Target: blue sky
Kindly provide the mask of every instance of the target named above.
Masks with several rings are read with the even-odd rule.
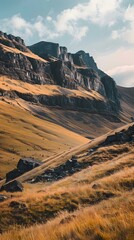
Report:
[[[0,0],[0,30],[20,36],[24,39],[27,45],[29,45],[42,40],[57,42],[61,45],[67,46],[70,52],[75,52],[82,49],[91,54],[95,59],[98,65],[98,67],[105,71],[109,74],[112,75],[118,84],[124,86],[134,86],[134,0],[59,0]]]

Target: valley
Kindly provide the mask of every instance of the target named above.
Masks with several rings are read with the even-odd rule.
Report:
[[[134,200],[133,195],[134,180],[133,176],[134,172],[134,88],[127,88],[116,85],[115,81],[98,67],[93,57],[81,50],[76,53],[69,53],[67,48],[55,43],[42,41],[31,46],[26,46],[23,39],[0,31],[0,240],[88,240],[132,240],[134,234],[132,225],[133,221]]]

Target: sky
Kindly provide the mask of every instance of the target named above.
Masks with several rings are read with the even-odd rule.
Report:
[[[55,42],[67,47],[69,52],[75,53],[80,50],[84,50],[85,52],[89,52],[91,56],[93,56],[99,68],[113,77],[118,85],[129,87],[134,86],[134,0],[0,0],[0,30],[21,37],[25,40],[26,45],[31,45],[42,40],[47,41]]]

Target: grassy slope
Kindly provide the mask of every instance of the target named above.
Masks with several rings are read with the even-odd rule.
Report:
[[[89,92],[82,88],[78,88],[80,89],[78,90],[67,89],[56,85],[47,85],[31,84],[18,80],[11,79],[5,76],[0,76],[0,89],[2,89],[8,91],[17,91],[23,93],[29,93],[35,95],[41,94],[48,95],[63,95],[77,97],[83,97],[91,99],[101,100],[103,101],[104,99],[105,98],[98,93],[94,91],[93,90]]]
[[[19,99],[11,100],[4,98],[5,102],[1,100],[0,109],[1,125],[0,136],[1,134],[0,159],[1,168],[0,171],[0,179],[4,176],[6,172],[14,168],[20,156],[33,156],[38,158],[41,160],[55,153],[59,153],[77,145],[79,145],[87,141],[86,139],[72,133],[72,138],[69,131],[65,130],[65,127],[72,132],[75,132],[85,137],[92,138],[100,135],[114,128],[118,127],[122,123],[117,123],[111,122],[104,117],[99,115],[67,110],[43,107],[38,105],[32,104]],[[66,94],[70,96],[74,96],[94,98],[101,100],[101,96],[93,91],[88,93],[84,90],[68,90],[60,87],[47,85],[43,86],[37,85],[33,85],[17,80],[10,79],[4,76],[0,76],[0,88],[4,90],[15,90],[27,93],[52,95],[59,94]],[[49,128],[53,129],[51,132]],[[62,131],[63,127],[65,131]],[[67,132],[69,136],[66,136]]]
[[[134,108],[133,110],[134,102],[134,87],[128,88],[118,86],[118,90],[120,95],[120,99],[121,105],[123,111],[121,112],[121,116],[124,121],[129,118],[130,119],[132,117],[134,117]]]
[[[0,120],[1,124],[0,129],[0,167],[1,165],[0,172],[0,177],[4,177],[6,172],[14,168],[16,164],[20,157],[25,156],[36,157],[41,160],[54,154],[60,152],[70,149],[72,147],[80,145],[84,143],[88,142],[88,140],[81,136],[72,132],[67,130],[59,125],[40,119],[34,116],[29,112],[14,105],[9,101],[9,103],[4,101],[0,101]]]
[[[39,225],[25,229],[21,228],[18,232],[16,229],[1,236],[1,240],[37,240],[35,239],[42,240],[102,240],[133,240],[134,233],[133,226],[133,220],[134,220],[132,211],[134,202],[133,201],[133,197],[132,193],[126,192],[120,197],[112,199],[108,201],[105,201],[95,206],[84,208],[79,211],[72,214],[66,213],[62,214],[58,217],[44,225]]]
[[[0,48],[2,48],[5,52],[9,52],[19,54],[21,54],[27,57],[33,58],[40,61],[44,62],[48,62],[37,55],[33,53],[29,50],[27,48],[27,52],[20,51],[19,49],[6,46],[2,44],[0,44]]]
[[[85,137],[91,138],[100,136],[101,135],[126,123],[130,120],[126,119],[120,122],[115,122],[109,116],[89,113],[80,111],[66,110],[60,108],[48,107],[43,106],[26,102],[21,99],[17,99],[13,103],[29,111],[33,114],[42,119],[55,123],[64,127]],[[0,89],[11,91],[15,90],[22,93],[30,93],[36,95],[40,94],[51,95],[64,95],[68,96],[88,98],[91,99],[104,100],[101,95],[94,91],[87,92],[87,91],[81,88],[78,90],[72,90],[63,88],[59,86],[53,85],[33,85],[17,80],[10,79],[5,76],[0,76]]]
[[[36,222],[41,223],[53,217],[56,218],[44,225],[39,225],[26,229],[22,229],[18,231],[18,225],[15,230],[0,236],[1,240],[32,240],[36,239],[41,240],[90,240],[132,240],[134,235],[132,222],[134,221],[132,213],[133,209],[133,176],[134,172],[133,165],[133,159],[134,153],[132,145],[128,144],[121,145],[117,145],[100,149],[90,157],[87,156],[87,149],[102,140],[101,137],[92,144],[87,144],[87,139],[73,133],[59,126],[59,124],[83,135],[95,137],[114,128],[120,126],[120,123],[114,123],[110,122],[101,116],[61,110],[44,108],[37,106],[27,104],[23,101],[14,102],[6,99],[6,102],[0,101],[0,117],[1,121],[0,138],[0,148],[1,153],[0,158],[0,176],[4,176],[5,172],[13,168],[20,156],[32,156],[37,157],[41,160],[56,153],[63,152],[62,154],[44,161],[44,169],[50,166],[55,166],[69,158],[72,154],[77,153],[80,161],[89,161],[93,166],[55,183],[42,183],[33,185],[25,183],[25,189],[23,193],[15,193],[11,195],[10,193],[3,193],[10,197],[8,200],[0,204],[0,229],[5,230],[12,228],[14,224],[32,225]],[[63,93],[61,88],[49,87],[32,86],[15,80],[6,79],[0,78],[0,87],[6,90],[18,90],[24,92],[29,92],[29,85],[33,94],[43,93],[52,94]],[[132,94],[124,89],[118,88],[123,95],[121,102],[124,111],[120,116],[123,122],[128,122],[130,117],[133,113],[133,89]],[[26,205],[25,209],[20,207],[16,209],[9,207],[11,201],[17,201]],[[72,91],[68,90],[67,94],[87,96],[86,92]],[[23,54],[41,60],[36,56],[30,53],[26,53],[20,52]],[[62,210],[68,210],[58,217],[54,216]],[[20,179],[22,182],[28,178],[27,174]],[[13,49],[2,46],[7,51],[14,51]],[[99,97],[91,93],[87,97]],[[99,184],[96,189],[91,187],[95,184]],[[84,147],[74,147],[82,144],[85,143]],[[20,53],[19,50],[15,49],[16,53]],[[67,211],[74,211],[72,214]],[[31,172],[31,176],[35,175]]]
[[[94,153],[90,157],[86,155],[87,150],[78,155],[80,161],[94,162],[93,166],[83,170],[82,171],[64,179],[54,183],[42,183],[32,185],[25,182],[25,191],[22,193],[16,193],[8,200],[1,204],[0,211],[0,227],[4,230],[12,228],[13,223],[23,224],[27,226],[32,224],[36,221],[40,223],[56,216],[55,214],[64,210],[69,211],[73,211],[73,213],[64,213],[49,222],[45,225],[38,226],[28,229],[24,229],[20,231],[16,230],[4,235],[1,239],[18,239],[29,240],[38,238],[40,240],[52,239],[55,240],[62,240],[66,239],[70,240],[83,239],[83,240],[90,239],[91,235],[93,240],[103,240],[126,239],[132,240],[132,227],[133,217],[132,213],[133,209],[133,191],[132,191],[134,183],[133,176],[134,172],[133,161],[134,151],[131,144],[125,144],[121,145],[115,145],[107,147],[103,147],[98,150],[98,153]],[[26,204],[26,210],[19,208],[15,209],[10,207],[9,205],[11,201],[17,201]],[[95,183],[97,188],[91,188]],[[10,193],[6,194],[10,197]],[[84,224],[82,222],[84,217]],[[55,230],[53,233],[53,227]]]
[[[20,182],[24,182],[28,180],[34,178],[32,177],[38,176],[38,175],[43,173],[46,169],[52,168],[64,163],[64,162],[72,157],[72,155],[78,155],[78,157],[80,153],[84,152],[84,155],[87,150],[92,148],[103,142],[109,134],[114,133],[115,131],[111,131],[111,132],[102,136],[97,138],[94,140],[90,142],[90,141],[85,144],[80,145],[56,155],[55,157],[55,155],[50,158],[47,159],[47,158],[43,161],[44,163],[40,166],[35,169],[34,169],[29,172],[28,172],[17,178]],[[116,129],[116,131],[120,131],[122,129],[124,129],[124,125],[123,127]],[[130,125],[126,125],[126,128],[131,125],[130,123]],[[88,162],[89,160],[87,156]],[[98,155],[98,150],[97,153]],[[100,155],[99,158],[100,160]],[[122,154],[122,151],[121,152]],[[102,159],[101,160],[102,162]]]

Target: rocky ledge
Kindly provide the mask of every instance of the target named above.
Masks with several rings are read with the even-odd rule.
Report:
[[[36,177],[29,179],[29,183],[46,182],[51,182],[59,180],[71,175],[81,170],[90,166],[91,167],[96,163],[94,160],[90,161],[78,161],[78,156],[74,155],[64,163],[54,168],[49,169],[45,170],[42,174],[36,176]],[[8,192],[12,192],[23,191],[23,186],[16,178],[33,169],[42,165],[43,164],[39,161],[35,159],[31,158],[24,158],[20,159],[17,165],[17,168],[11,171],[6,174],[6,183],[2,186],[0,190],[2,191],[4,190]],[[84,156],[90,156],[94,154],[100,148],[106,146],[129,143],[133,146],[134,142],[134,124],[127,129],[128,130],[125,129],[110,135],[106,137],[103,142],[92,148],[87,149],[86,155]],[[5,199],[3,195],[0,195],[1,198],[0,201],[4,201]],[[96,187],[95,185],[94,188]]]
[[[10,35],[0,32],[0,74],[9,76],[10,78],[17,79],[33,84],[55,84],[65,88],[72,89],[78,89],[80,86],[88,91],[94,90],[103,96],[108,104],[108,108],[106,110],[110,109],[109,106],[116,112],[120,109],[120,105],[119,98],[116,86],[114,80],[102,71],[98,69],[97,65],[94,60],[92,56],[88,53],[86,53],[82,50],[74,54],[68,53],[67,47],[61,47],[58,43],[44,42],[40,42],[31,46],[26,47],[24,42],[21,38]],[[41,57],[40,59],[33,56],[33,53]],[[4,46],[9,46],[12,50],[9,51],[6,47],[5,49]],[[22,50],[20,52],[14,51],[14,49]],[[31,55],[23,54],[27,52]],[[89,108],[90,111],[90,105]]]

